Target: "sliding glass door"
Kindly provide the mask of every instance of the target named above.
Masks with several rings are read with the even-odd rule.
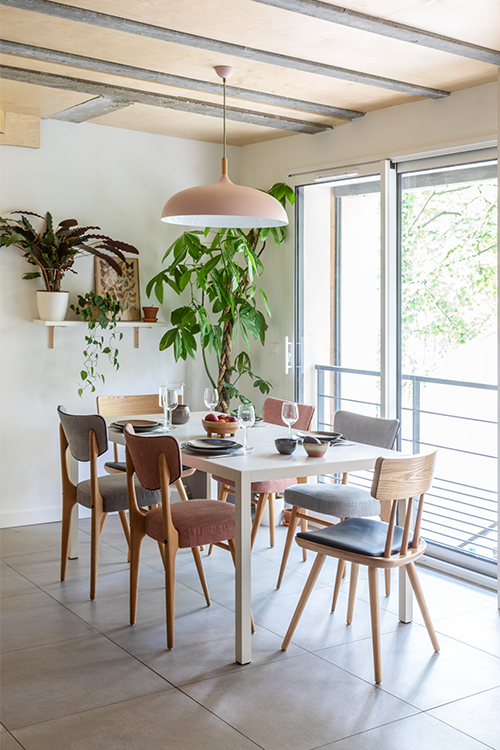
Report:
[[[439,455],[436,478],[425,507],[423,533],[437,556],[485,571],[497,556],[496,416],[497,380],[497,207],[496,162],[486,162],[421,169],[412,165],[400,168],[398,184],[400,205],[401,311],[400,339],[401,363],[400,383],[403,450],[414,452],[439,447]]]
[[[398,416],[402,424],[398,447],[407,453],[439,449],[437,478],[426,505],[423,529],[431,555],[493,575],[497,556],[497,444],[497,244],[497,195],[496,162],[490,153],[472,153],[391,165],[377,173],[369,164],[356,175],[335,176],[298,187],[296,375],[296,398],[316,405],[318,429],[331,429],[335,412],[341,408],[373,416]],[[370,477],[366,474],[353,480],[368,487]]]

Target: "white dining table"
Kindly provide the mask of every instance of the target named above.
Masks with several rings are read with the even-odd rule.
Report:
[[[297,477],[313,477],[324,474],[331,474],[372,469],[379,456],[393,457],[397,454],[393,451],[359,443],[331,445],[323,457],[309,458],[300,444],[292,456],[280,455],[275,448],[275,438],[288,435],[287,428],[260,422],[248,430],[248,443],[253,450],[247,454],[216,457],[183,452],[183,463],[206,473],[209,477],[213,474],[232,480],[235,487],[236,526],[235,607],[235,660],[241,664],[248,664],[252,659],[251,641],[251,483],[257,481]],[[206,412],[192,412],[188,424],[176,426],[172,433],[181,443],[198,437],[206,437],[201,421]],[[401,567],[399,585],[399,616],[401,621],[408,622],[412,619],[412,595],[404,569]],[[114,418],[110,416],[107,420],[109,429],[109,439],[113,442],[124,444],[125,438],[122,432],[111,427]],[[151,415],[130,415],[131,419],[152,419]],[[239,430],[235,439],[242,443],[243,433]],[[159,432],[143,433],[151,436]],[[120,420],[127,419],[120,415]]]

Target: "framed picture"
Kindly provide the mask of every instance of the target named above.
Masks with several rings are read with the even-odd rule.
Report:
[[[127,258],[126,262],[116,259],[118,264],[122,267],[123,273],[121,277],[105,260],[95,257],[95,285],[96,293],[101,295],[110,292],[115,294],[123,309],[119,320],[126,321],[141,321],[138,258]]]

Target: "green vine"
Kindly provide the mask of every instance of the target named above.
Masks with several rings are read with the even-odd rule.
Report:
[[[122,311],[122,307],[114,294],[107,292],[102,296],[92,291],[78,297],[78,306],[70,305],[71,309],[87,324],[88,332],[85,338],[86,345],[83,351],[84,359],[83,368],[80,372],[81,383],[78,389],[78,394],[80,398],[88,388],[92,394],[96,391],[96,384],[105,384],[105,376],[98,371],[99,356],[106,355],[115,370],[119,370],[119,350],[117,344],[123,339],[123,334],[116,331],[116,324]],[[98,331],[106,329],[108,337]]]

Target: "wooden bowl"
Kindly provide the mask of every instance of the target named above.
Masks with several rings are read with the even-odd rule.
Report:
[[[239,428],[238,422],[218,422],[202,419],[202,424],[209,438],[213,435],[220,437],[234,437]]]

